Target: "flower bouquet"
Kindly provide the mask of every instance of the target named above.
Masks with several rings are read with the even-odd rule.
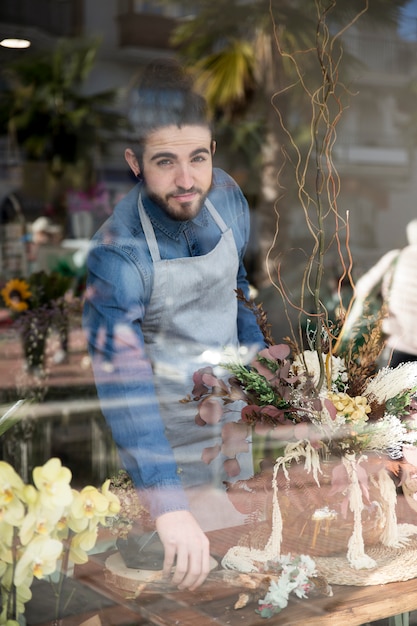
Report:
[[[304,214],[307,230],[312,238],[312,250],[305,252],[306,264],[300,279],[300,298],[286,288],[282,273],[286,239],[278,256],[272,257],[280,234],[278,199],[276,203],[276,234],[265,259],[271,283],[282,298],[285,316],[290,323],[290,336],[277,344],[264,332],[266,348],[248,361],[238,355],[227,361],[223,359],[216,368],[205,368],[195,373],[191,400],[197,402],[196,423],[206,428],[221,421],[222,415],[236,399],[245,402],[238,421],[224,426],[217,444],[203,452],[203,461],[210,463],[221,451],[227,458],[224,467],[230,479],[227,490],[236,507],[248,516],[248,532],[240,544],[231,548],[223,559],[223,567],[245,572],[259,572],[286,552],[313,556],[319,572],[334,584],[378,584],[417,576],[417,525],[397,523],[397,489],[401,487],[408,502],[416,509],[417,439],[416,417],[417,363],[407,363],[395,369],[379,366],[385,339],[380,327],[385,311],[371,318],[367,329],[362,321],[359,335],[345,332],[352,302],[346,308],[341,287],[347,284],[354,296],[353,261],[349,244],[349,211],[343,217],[337,209],[341,183],[334,165],[332,150],[337,136],[336,127],[342,116],[347,89],[339,79],[343,54],[342,35],[363,13],[338,30],[331,14],[333,10],[318,2],[316,46],[301,52],[284,48],[278,25],[273,23],[279,59],[293,68],[293,80],[271,97],[278,116],[284,144],[279,180],[287,167],[293,168],[298,204]],[[311,113],[309,143],[300,148],[278,105],[280,95],[297,88],[297,97],[305,97]],[[336,266],[340,267],[340,277],[336,282],[337,307],[334,320],[325,307],[321,281]],[[239,455],[252,439],[255,449],[258,469],[250,480],[235,480],[239,473]],[[383,569],[377,553],[389,554],[388,566]],[[319,60],[319,74],[309,70],[307,64]],[[294,330],[292,314],[298,315],[298,328]],[[325,259],[327,253],[334,255],[329,265]],[[260,313],[259,319],[265,327],[265,316]]]
[[[68,317],[70,308],[76,301],[71,302],[66,296],[71,290],[73,278],[57,272],[48,273],[41,271],[31,274],[27,279],[15,278],[8,281],[0,291],[4,304],[10,311],[15,320],[15,326],[21,337],[23,350],[28,370],[33,372],[42,374],[44,370],[45,349],[47,337],[51,328],[55,328],[65,343],[68,330]]]
[[[250,538],[251,546],[257,549],[272,541],[270,559],[283,551],[307,553],[312,556],[330,556],[345,551],[350,565],[358,569],[375,567],[374,561],[366,555],[364,547],[381,542],[388,546],[400,546],[408,533],[417,533],[417,527],[403,527],[397,523],[395,510],[397,485],[411,477],[417,460],[417,419],[413,412],[416,407],[417,363],[406,363],[394,369],[382,368],[371,378],[365,356],[372,339],[358,347],[356,358],[352,360],[352,352],[337,357],[329,351],[321,354],[311,349],[296,353],[290,358],[291,350],[287,344],[273,345],[259,352],[250,365],[234,361],[222,364],[232,375],[225,381],[224,373],[205,368],[194,375],[193,399],[198,403],[197,423],[213,423],[221,418],[218,407],[221,403],[226,411],[229,404],[238,398],[245,402],[239,421],[223,426],[222,439],[214,450],[206,451],[205,459],[210,462],[221,449],[235,465],[238,474],[239,452],[251,436],[264,442],[259,470],[252,479],[226,483],[231,502],[255,525]],[[325,375],[320,387],[319,382],[323,370]]]

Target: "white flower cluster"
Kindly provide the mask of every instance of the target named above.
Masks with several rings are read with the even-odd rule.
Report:
[[[365,391],[365,395],[369,397],[374,396],[379,402],[383,402],[389,399],[393,398],[407,390],[417,387],[417,362],[411,362],[398,365],[395,369],[386,367],[380,370],[372,380],[368,384]]]
[[[417,430],[411,430],[397,416],[387,413],[384,417],[372,423],[368,421],[371,411],[371,402],[376,401],[379,405],[396,398],[417,388],[417,362],[405,363],[393,369],[388,367],[381,369],[369,383],[361,396],[351,397],[346,393],[347,373],[343,359],[327,354],[322,355],[325,374],[324,382],[319,392],[323,408],[314,415],[310,413],[310,418],[313,424],[330,439],[343,439],[344,428],[349,427],[366,442],[366,447],[372,450],[384,451],[406,444],[417,444]],[[307,350],[295,358],[291,368],[293,374],[298,376],[302,382],[306,379],[306,371],[316,386],[319,382],[320,374],[319,357],[317,351]],[[295,406],[302,407],[304,400],[302,387],[293,391],[292,398]]]
[[[266,605],[274,608],[276,612],[285,608],[288,604],[289,597],[290,593],[294,593],[298,598],[307,598],[307,593],[311,587],[311,583],[310,579],[317,575],[315,563],[312,558],[307,555],[301,555],[294,558],[289,554],[281,556],[276,563],[281,566],[282,572],[278,579],[271,582],[267,593],[263,599],[259,600],[259,606]]]
[[[306,373],[312,378],[313,385],[317,386],[320,378],[320,364],[318,352],[313,350],[306,350],[301,354],[297,355],[292,363],[291,370],[293,374],[298,376],[302,381]],[[335,391],[339,389],[339,385],[335,383],[347,383],[347,374],[344,362],[340,357],[336,357],[329,354],[321,354],[326,375],[324,383],[325,387]],[[330,380],[330,385],[327,384]]]
[[[367,447],[371,450],[385,450],[397,446],[401,446],[405,443],[410,443],[412,444],[417,442],[417,431],[409,432],[405,425],[398,417],[391,415],[386,415],[371,425],[367,434],[370,436]]]

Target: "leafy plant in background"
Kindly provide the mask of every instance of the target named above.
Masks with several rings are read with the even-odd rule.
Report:
[[[276,197],[277,169],[282,160],[282,151],[287,142],[286,134],[278,123],[272,102],[276,103],[279,91],[279,109],[300,149],[304,151],[310,140],[310,102],[294,87],[299,81],[297,71],[288,55],[281,53],[284,49],[302,57],[303,77],[316,77],[321,70],[314,58],[316,30],[319,15],[325,11],[333,32],[340,30],[366,7],[366,13],[362,14],[361,21],[367,21],[373,28],[377,25],[388,26],[395,24],[399,11],[408,0],[374,0],[367,4],[363,0],[316,2],[312,0],[261,0],[251,3],[243,3],[238,0],[183,0],[182,7],[189,9],[189,18],[180,22],[174,34],[173,43],[188,66],[193,70],[213,110],[220,131],[218,153],[225,149],[232,162],[240,164],[247,170],[247,178],[242,186],[248,198],[256,194],[254,208],[259,216],[259,225],[257,286],[268,286],[268,277],[265,271],[265,255],[271,243],[275,225],[274,201]],[[292,243],[287,214],[296,200],[296,188],[290,175],[281,169],[278,175],[284,191],[280,198],[280,228],[283,234],[280,251],[291,248]],[[238,136],[244,128],[254,130],[248,154]],[[358,61],[345,54],[343,72]],[[174,0],[161,0],[166,5],[174,4]],[[302,230],[302,224],[298,223],[297,230]],[[360,63],[366,63],[366,59],[359,59]]]
[[[82,89],[95,64],[100,43],[98,39],[87,41],[62,39],[54,50],[33,55],[20,59],[3,70],[5,85],[0,101],[0,123],[7,128],[10,138],[23,148],[27,157],[32,160],[47,160],[52,174],[58,178],[62,176],[66,166],[90,162],[97,150],[105,150],[107,142],[104,136],[106,132],[114,132],[123,126],[124,120],[112,107],[118,94],[113,90],[90,94],[83,93]]]
[[[3,88],[0,93],[0,130],[8,136],[10,149],[23,159],[23,193],[29,196],[38,195],[62,225],[66,224],[66,190],[92,186],[97,156],[105,154],[112,138],[118,135],[128,127],[126,119],[115,108],[118,96],[117,90],[112,89],[88,94],[85,86],[96,62],[100,39],[61,39],[54,49],[26,55],[2,69]],[[39,173],[34,180],[34,170]]]

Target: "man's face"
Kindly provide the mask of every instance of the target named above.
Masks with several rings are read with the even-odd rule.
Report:
[[[161,128],[153,132],[147,137],[143,153],[143,163],[142,172],[147,192],[150,198],[163,208],[169,216],[176,220],[182,221],[194,218],[201,210],[212,183],[212,156],[214,149],[210,129],[203,126],[184,126],[180,128],[174,125]]]

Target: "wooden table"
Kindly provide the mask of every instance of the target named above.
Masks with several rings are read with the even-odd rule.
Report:
[[[78,579],[108,597],[112,598],[119,607],[119,616],[115,622],[116,611],[112,611],[111,621],[106,621],[106,615],[100,613],[102,626],[116,626],[137,624],[141,626],[259,626],[292,626],[296,625],[311,626],[357,626],[401,613],[417,610],[417,580],[366,587],[332,585],[333,596],[319,595],[302,600],[292,597],[288,607],[272,618],[266,620],[255,613],[256,603],[249,604],[246,608],[235,610],[234,605],[241,590],[211,579],[195,592],[186,592],[171,588],[163,590],[143,593],[136,599],[127,593],[106,585],[104,574],[105,554],[91,558],[88,565],[81,566],[78,571]],[[210,533],[212,554],[220,558],[227,548],[235,543],[240,529],[230,529]],[[82,623],[82,621],[69,621],[68,626]]]

